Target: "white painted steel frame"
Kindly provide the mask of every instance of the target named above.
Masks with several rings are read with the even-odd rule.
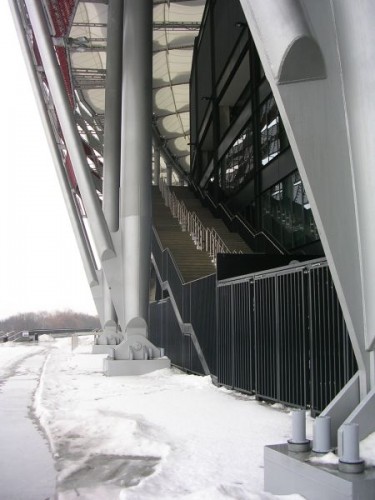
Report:
[[[375,383],[374,370],[374,353],[367,351],[374,347],[375,331],[375,260],[373,256],[375,245],[375,233],[372,222],[375,211],[375,199],[373,195],[375,186],[375,144],[372,138],[372,126],[375,113],[375,99],[372,99],[375,70],[375,34],[372,25],[375,14],[375,4],[369,0],[364,0],[360,9],[350,0],[300,0],[241,0],[242,5],[263,66],[278,105],[310,203],[344,314],[361,374],[361,392],[362,398]],[[304,68],[304,60],[309,54],[308,43],[319,51],[309,72],[296,75],[298,63]]]

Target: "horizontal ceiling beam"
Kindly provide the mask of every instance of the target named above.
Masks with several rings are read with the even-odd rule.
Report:
[[[153,21],[153,30],[158,31],[158,30],[183,31],[199,31],[200,27],[200,22],[190,22],[168,21],[163,21],[157,22]]]
[[[107,23],[88,22],[73,22],[72,25],[72,27],[84,27],[101,28],[107,28]]]
[[[194,48],[194,44],[192,43],[188,44],[184,44],[182,45],[176,44],[177,45],[171,44],[170,44],[167,46],[162,47],[153,49],[153,53],[167,52],[175,50],[191,50]]]

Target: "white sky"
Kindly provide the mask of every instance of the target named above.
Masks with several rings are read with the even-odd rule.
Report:
[[[43,310],[51,311],[70,308],[76,311],[97,314],[94,305],[65,207],[31,88],[7,1],[1,0],[0,5],[2,61],[0,92],[2,111],[0,125],[1,168],[0,221],[0,320],[16,313]]]

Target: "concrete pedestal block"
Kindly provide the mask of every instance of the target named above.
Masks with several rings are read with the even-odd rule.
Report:
[[[92,349],[92,353],[95,354],[106,354],[111,355],[113,352],[115,346],[109,345],[103,345],[95,344]]]
[[[128,376],[141,375],[165,368],[170,368],[170,359],[166,357],[147,360],[116,360],[109,358],[104,359],[103,367],[105,376]]]
[[[287,444],[265,446],[264,459],[265,464],[264,485],[265,491],[278,495],[300,494],[308,500],[373,500],[375,489],[375,467],[368,468],[361,474],[348,474],[340,472],[337,465],[319,465],[306,462],[309,458],[320,455],[313,452],[295,453],[288,451]]]

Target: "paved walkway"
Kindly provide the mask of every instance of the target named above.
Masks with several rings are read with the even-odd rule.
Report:
[[[38,427],[37,422],[32,413],[32,398],[38,384],[39,378],[48,350],[36,354],[30,348],[30,355],[13,365],[7,376],[3,377],[0,382],[0,441],[1,445],[0,458],[0,500],[41,500],[55,496],[56,472],[54,468],[54,462],[49,449],[47,441]]]

